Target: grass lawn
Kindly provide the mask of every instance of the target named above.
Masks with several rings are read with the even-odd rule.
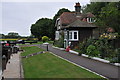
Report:
[[[24,73],[24,77],[27,78],[103,78],[93,73],[81,68],[70,63],[55,56],[50,53],[46,52],[48,53],[44,53],[37,55],[27,58],[23,58],[22,60]],[[23,49],[27,52],[23,52],[22,55],[22,56],[37,52],[41,51],[43,50],[36,47],[24,47],[21,49]]]
[[[41,51],[45,51],[44,50],[34,46],[30,47],[21,47],[21,49],[22,49],[26,52],[21,53],[21,56],[27,56],[29,54],[36,53]]]
[[[43,42],[41,41],[39,41],[36,43],[28,44],[30,43],[24,44],[17,44],[20,45],[27,45],[38,44],[43,44]],[[46,41],[50,44],[53,44],[53,41]]]
[[[24,44],[16,44],[19,45],[27,45],[38,44],[43,44],[43,42],[41,41],[39,41],[36,43],[28,44],[30,43]]]

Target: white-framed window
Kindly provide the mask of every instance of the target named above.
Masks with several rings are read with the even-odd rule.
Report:
[[[69,40],[72,39],[72,31],[70,31],[69,34]]]
[[[64,40],[67,40],[67,31],[65,31],[64,34]]]
[[[60,24],[58,27],[58,31],[60,28]]]
[[[56,21],[57,29],[58,31],[60,28],[60,19],[59,17]]]
[[[55,40],[59,40],[60,37],[59,32],[60,31],[56,31],[55,36]]]
[[[78,41],[78,31],[69,31],[69,40]]]
[[[90,23],[91,23],[95,22],[94,18],[87,18],[87,22]]]

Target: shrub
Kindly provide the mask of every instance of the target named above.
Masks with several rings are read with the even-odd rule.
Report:
[[[115,55],[110,61],[112,63],[120,63],[120,48],[116,49],[115,51],[116,55],[115,53],[116,57]]]
[[[120,63],[120,48],[118,48],[117,52],[118,50],[117,54],[118,58],[118,62]]]
[[[96,40],[95,44],[94,44],[96,47],[100,52],[100,57],[103,58],[103,59],[108,57],[111,58],[114,56],[115,56],[114,48],[112,47],[108,41],[108,39],[98,39],[100,40]]]
[[[78,50],[79,54],[79,55],[87,53],[86,52],[86,41],[83,41],[83,42],[79,44],[79,52]]]
[[[43,42],[45,42],[49,40],[50,39],[46,36],[43,36],[42,39]]]
[[[90,38],[86,40],[79,44],[79,52],[78,50],[79,54],[79,55],[84,54],[90,55],[88,56],[91,57],[95,57],[93,56],[97,57],[95,56],[99,57],[103,59],[107,59],[112,61],[113,62],[120,62],[120,49],[115,50],[115,49],[111,43],[110,43],[109,39],[105,39],[104,37],[104,39],[100,38],[95,40],[95,39]],[[118,56],[118,61],[117,59]]]
[[[100,38],[105,39],[105,38],[108,39],[116,39],[118,37],[118,33],[103,33],[100,37]]]
[[[90,57],[98,56],[99,52],[94,45],[89,45],[87,48],[87,53],[86,54]]]
[[[80,43],[79,46],[80,50],[79,48],[80,52],[79,50],[79,55],[88,53],[86,51],[86,50],[89,45],[93,45],[95,41],[94,39],[90,38],[88,39],[87,39]]]

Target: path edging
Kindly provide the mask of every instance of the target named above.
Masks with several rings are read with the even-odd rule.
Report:
[[[120,63],[110,63],[110,61],[106,60],[96,57],[92,57],[91,59],[95,60],[109,64],[119,67],[117,66],[120,66]],[[79,53],[75,51],[71,50],[68,52],[75,54],[77,54],[78,56]],[[51,47],[61,50],[66,50],[63,48],[61,48],[53,46]],[[83,54],[80,56],[87,57],[88,59],[88,55]]]
[[[2,70],[0,70],[0,80],[2,80]]]
[[[75,63],[63,58],[51,52],[50,53],[55,56],[68,62],[74,65],[86,70],[93,73],[102,77],[108,79],[108,78],[95,72],[91,70],[79,65]]]
[[[20,78],[24,78],[24,73],[22,61],[21,57],[22,59],[21,54],[23,52],[21,52],[19,57],[20,63]]]

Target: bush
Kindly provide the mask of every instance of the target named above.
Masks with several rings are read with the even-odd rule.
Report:
[[[87,53],[86,54],[90,57],[98,56],[99,52],[94,45],[89,45],[87,48]]]
[[[115,56],[114,48],[112,47],[108,41],[108,39],[98,39],[100,40],[96,40],[95,44],[94,44],[96,47],[100,52],[100,57],[103,58],[103,59],[108,57],[111,58]]]
[[[86,52],[86,41],[83,41],[83,42],[79,44],[79,52],[78,50],[79,54],[79,55],[87,53]]]
[[[119,48],[115,50],[116,56],[115,56],[109,61],[112,63],[120,63],[120,48]]]
[[[49,40],[50,39],[46,36],[43,36],[42,39],[43,42],[45,42]]]
[[[79,54],[79,55],[84,54],[86,54],[90,57],[101,57],[99,58],[110,60],[112,62],[120,62],[120,49],[116,49],[113,47],[114,46],[110,44],[109,39],[103,39],[99,38],[101,39],[95,39],[97,40],[90,38],[86,40],[79,44],[79,52],[78,50]]]
[[[118,48],[117,53],[118,61],[120,64],[120,48]]]
[[[91,38],[84,40],[83,42],[79,44],[79,49],[80,47],[79,51],[79,55],[88,53],[86,51],[86,50],[88,46],[94,44],[94,42],[95,40]]]

